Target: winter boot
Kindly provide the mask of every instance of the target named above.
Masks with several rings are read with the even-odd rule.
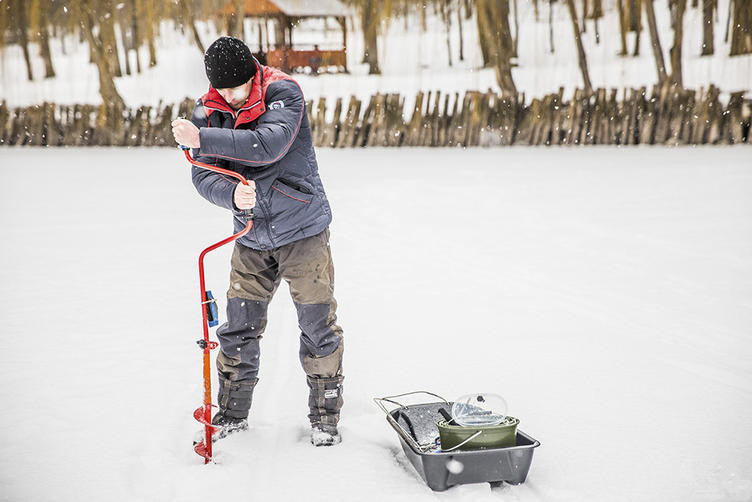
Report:
[[[342,441],[336,425],[316,424],[311,426],[311,443],[315,446],[330,446],[338,444]]]
[[[242,381],[232,381],[220,378],[220,387],[218,397],[220,411],[215,414],[211,424],[219,426],[219,429],[215,431],[212,437],[214,442],[231,434],[249,429],[247,418],[251,406],[253,391],[258,379]]]
[[[212,421],[212,424],[219,427],[212,435],[212,441],[215,442],[237,432],[248,430],[248,423],[247,418],[235,418],[227,416],[221,411],[216,413]]]
[[[342,388],[343,376],[326,378],[315,378],[307,377],[309,389],[309,404],[310,412],[308,416],[311,423],[311,443],[317,446],[329,446],[337,444],[342,441],[337,428],[341,408],[343,403]]]

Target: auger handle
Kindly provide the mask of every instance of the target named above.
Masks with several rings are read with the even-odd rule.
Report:
[[[197,161],[190,156],[190,147],[183,145],[178,145],[185,153],[185,155],[189,162],[193,165],[207,169],[212,171],[231,176],[239,180],[239,182],[247,186],[249,185],[247,180],[241,175],[233,171],[228,170]],[[248,209],[243,209],[242,214],[247,223],[254,220],[254,213],[252,208]]]

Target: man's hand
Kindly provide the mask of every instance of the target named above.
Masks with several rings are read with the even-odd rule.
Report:
[[[234,194],[234,202],[236,207],[241,210],[252,209],[256,203],[256,193],[255,182],[251,180],[248,180],[248,186],[240,183],[236,186]]]
[[[179,145],[183,145],[192,148],[200,148],[200,140],[199,129],[189,120],[178,118],[172,122],[172,130],[175,140]]]

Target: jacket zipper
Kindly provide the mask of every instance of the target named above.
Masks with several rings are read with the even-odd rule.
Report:
[[[204,103],[204,107],[211,110],[216,111],[227,113],[230,112],[234,119],[237,119],[237,115],[241,112],[249,110],[255,107],[261,103],[261,99],[255,103],[247,107],[237,110],[237,112],[231,109],[229,111],[221,109],[208,106]]]
[[[263,214],[265,224],[264,224],[267,236],[269,240],[270,246],[272,249],[275,247],[273,238],[272,238],[269,226],[269,219],[266,212],[260,199],[259,200],[258,207],[260,208]],[[238,112],[239,113],[243,111],[249,110],[255,107],[261,103],[261,99],[255,103],[247,107],[239,109]],[[204,104],[204,107],[208,109],[224,113],[229,112],[226,110],[215,108]],[[234,119],[238,119],[236,113],[231,109],[230,112]],[[254,228],[254,234],[256,234],[256,240],[258,243],[258,236],[255,225]]]

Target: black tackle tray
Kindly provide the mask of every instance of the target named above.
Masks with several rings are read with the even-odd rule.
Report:
[[[387,420],[398,435],[405,454],[420,475],[430,488],[435,491],[443,491],[454,485],[485,482],[494,483],[504,482],[515,485],[525,481],[532,462],[534,449],[540,446],[540,442],[518,429],[516,437],[516,445],[512,447],[483,449],[467,451],[458,450],[450,451],[441,451],[438,446],[438,430],[436,423],[444,418],[438,411],[442,407],[450,411],[453,403],[446,401],[407,405],[402,405],[392,399],[401,395],[375,399],[377,403],[385,412]],[[383,402],[399,405],[396,409],[387,410]]]

